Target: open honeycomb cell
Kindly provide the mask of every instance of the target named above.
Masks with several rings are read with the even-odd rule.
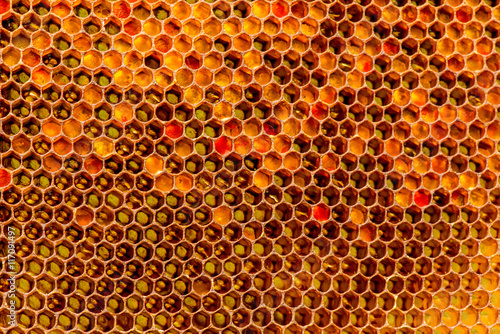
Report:
[[[0,291],[0,334],[196,333],[211,334],[397,334],[495,334],[499,333],[500,235],[500,39],[500,1],[487,0],[0,0]]]

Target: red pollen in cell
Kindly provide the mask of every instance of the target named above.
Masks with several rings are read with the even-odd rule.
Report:
[[[230,138],[224,136],[219,138],[215,141],[214,147],[215,146],[216,151],[222,155],[224,155],[232,151],[232,142]]]
[[[431,195],[425,191],[423,190],[419,190],[415,192],[414,197],[414,201],[418,206],[423,207],[424,207],[430,204]]]
[[[274,15],[281,18],[282,17],[286,16],[288,13],[288,5],[281,2],[278,2],[273,5],[272,10]]]
[[[383,45],[384,52],[391,56],[396,55],[399,51],[399,46],[393,43],[389,42],[385,42]]]
[[[328,207],[320,204],[320,205],[314,207],[313,212],[313,218],[321,222],[328,220],[330,216],[330,211]]]
[[[328,115],[328,108],[325,104],[321,103],[318,103],[314,104],[311,111],[314,118],[321,120],[327,117]]]
[[[185,60],[186,66],[187,66],[192,69],[199,69],[200,67],[200,62],[196,59],[192,57],[187,57]]]
[[[10,6],[9,2],[4,0],[0,0],[0,14],[6,13],[8,10],[9,12]]]
[[[365,72],[369,72],[372,68],[372,66],[370,62],[366,62],[363,64],[362,71]]]
[[[0,187],[5,187],[11,183],[12,176],[11,175],[8,171],[4,169],[0,169]]]
[[[183,128],[182,125],[175,123],[171,123],[167,125],[165,129],[165,133],[169,138],[176,139],[182,136],[183,132]]]
[[[471,20],[472,17],[471,16],[465,9],[461,9],[456,12],[456,16],[459,22],[465,23]]]
[[[263,125],[265,133],[271,136],[276,136],[279,132],[279,128],[277,124],[276,125],[269,122],[268,122]]]

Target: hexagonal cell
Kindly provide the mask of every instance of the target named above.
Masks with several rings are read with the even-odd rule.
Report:
[[[2,96],[7,100],[12,100],[10,101],[17,100],[20,96],[20,87],[13,83],[10,83],[2,87]]]

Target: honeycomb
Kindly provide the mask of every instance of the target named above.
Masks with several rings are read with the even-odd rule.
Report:
[[[500,167],[500,0],[303,0],[251,1],[180,0],[83,0],[0,0],[0,153],[1,289],[0,332],[4,334],[160,333],[287,334],[339,333],[346,334],[500,334],[498,322],[500,258],[498,253],[500,189],[498,182]],[[14,259],[7,263],[11,232],[15,234]],[[8,298],[10,271],[15,272],[15,292]],[[15,305],[16,322],[7,322],[11,302]]]

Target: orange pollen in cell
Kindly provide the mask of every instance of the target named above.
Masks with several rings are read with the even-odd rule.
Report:
[[[130,6],[127,4],[122,2],[122,3],[115,4],[114,8],[113,9],[114,14],[119,18],[125,18],[129,16],[131,12]]]

